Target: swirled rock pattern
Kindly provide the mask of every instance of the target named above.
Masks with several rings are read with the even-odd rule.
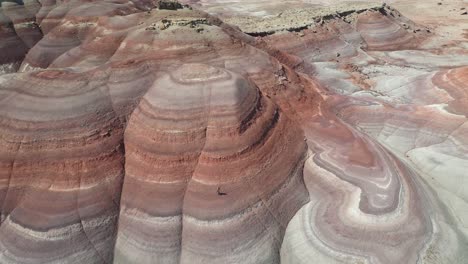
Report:
[[[203,64],[184,64],[176,69],[159,77],[143,98],[131,117],[125,134],[126,158],[126,174],[123,192],[115,259],[117,263],[151,263],[156,258],[165,263],[202,263],[216,261],[227,263],[278,263],[280,243],[284,228],[291,217],[307,197],[302,180],[302,170],[305,148],[302,132],[268,99],[262,96],[257,88],[242,77],[232,72]]]
[[[390,6],[367,1],[344,1],[338,5],[332,1],[197,1],[109,0],[101,1],[11,0],[1,1],[0,18],[0,263],[263,263],[367,263],[378,264],[411,263],[467,263],[468,233],[468,145],[468,41],[463,30],[468,18],[452,10],[464,11],[463,1],[441,2],[394,1]],[[441,12],[448,23],[440,26]]]
[[[76,263],[80,262],[91,263],[109,262],[113,254],[113,242],[119,210],[118,206],[122,181],[124,174],[124,151],[122,142],[123,126],[112,107],[112,102],[102,90],[105,80],[103,75],[96,78],[63,70],[49,70],[5,76],[2,80],[1,135],[1,196],[2,204],[0,233],[2,238],[0,245],[1,258],[3,263]],[[94,79],[94,83],[89,83],[89,79]]]

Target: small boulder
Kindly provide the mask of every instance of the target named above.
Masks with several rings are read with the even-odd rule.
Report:
[[[178,2],[174,0],[160,0],[158,4],[158,8],[160,9],[171,10],[183,9],[183,5]]]

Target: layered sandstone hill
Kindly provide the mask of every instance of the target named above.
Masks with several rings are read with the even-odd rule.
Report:
[[[468,55],[465,41],[448,39],[438,29],[414,22],[392,7],[370,3],[346,3],[331,6],[327,1],[272,1],[223,3],[219,1],[90,1],[31,0],[18,3],[3,0],[0,15],[0,107],[0,263],[311,263],[466,263],[468,242],[467,150]]]
[[[157,9],[128,15],[116,15],[117,5],[109,11],[83,18],[76,15],[88,5],[75,3],[76,8],[70,10],[28,54],[19,73],[1,76],[2,163],[1,178],[2,223],[1,227],[1,260],[7,263],[152,263],[203,263],[215,261],[226,263],[278,263],[281,243],[288,222],[308,199],[302,175],[306,152],[303,130],[283,113],[273,100],[265,96],[259,89],[270,89],[276,82],[275,70],[281,65],[263,52],[247,44],[229,33],[231,29],[205,14],[185,8],[177,11]],[[57,19],[53,8],[51,16],[44,17],[41,25]],[[132,7],[123,6],[125,10],[136,11]]]
[[[33,47],[42,37],[42,33],[36,21],[35,16],[40,6],[38,2],[34,1],[26,1],[24,5],[20,5],[15,2],[2,1],[0,10],[0,37],[1,41],[0,46],[0,74],[8,72],[13,72],[17,70],[21,62],[24,58],[29,49]]]
[[[305,154],[305,145],[301,130],[286,117],[271,100],[262,96],[256,86],[238,74],[224,69],[202,64],[185,64],[170,72],[162,74],[149,89],[131,116],[125,134],[126,166],[115,258],[116,263],[152,263],[156,258],[163,263],[202,263],[218,261],[225,263],[278,263],[278,253],[285,227],[291,217],[308,198],[302,180],[302,170]]]

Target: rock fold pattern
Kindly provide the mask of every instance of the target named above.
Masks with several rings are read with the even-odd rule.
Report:
[[[324,5],[324,1],[293,1],[252,4],[232,3],[221,8],[219,1],[84,1],[26,0],[21,2],[1,1],[0,24],[0,263],[163,263],[248,263],[256,264],[349,263],[466,263],[468,243],[468,173],[468,147],[468,55],[465,41],[453,41],[386,5],[364,4],[323,8],[308,20],[295,21],[288,27],[283,13],[274,13],[289,3],[288,16],[306,19],[315,5]]]

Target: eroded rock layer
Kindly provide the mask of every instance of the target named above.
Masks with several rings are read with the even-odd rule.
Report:
[[[37,11],[33,8],[26,8],[30,5],[19,5],[14,2],[5,2],[0,2],[0,37],[1,41],[0,46],[0,74],[8,73],[16,71],[24,58],[29,49],[33,47],[42,37],[42,33],[34,18]]]
[[[126,130],[125,140],[126,152],[126,175],[123,192],[116,257],[116,263],[151,263],[155,258],[167,263],[201,263],[215,261],[226,263],[279,263],[278,252],[284,229],[291,217],[307,197],[302,181],[302,170],[305,148],[302,133],[270,100],[262,96],[254,85],[237,74],[223,69],[201,64],[185,64],[157,79],[132,115]]]
[[[7,75],[2,79],[1,102],[1,150],[0,195],[2,203],[0,232],[2,238],[0,244],[0,257],[4,263],[97,263],[108,262],[112,259],[114,239],[119,208],[120,190],[124,173],[123,125],[113,110],[111,100],[102,92],[103,80],[97,79],[89,84],[90,74],[77,74],[64,70],[48,70],[23,74]]]
[[[0,25],[0,263],[311,263],[466,263],[468,246],[467,159],[468,52],[466,39],[456,37],[464,18],[450,17],[451,26],[435,27],[437,18],[415,16],[412,12],[374,3],[342,3],[334,6],[330,1],[279,1],[259,2],[181,1],[80,1],[30,0],[21,2],[1,1]],[[421,4],[428,13],[427,5],[442,6],[431,0]],[[396,1],[395,6],[409,5]]]
[[[186,8],[177,11],[156,10],[120,17],[92,18],[97,26],[92,30],[60,24],[54,27],[30,52],[21,69],[24,73],[4,76],[2,80],[2,114],[4,152],[2,156],[5,169],[2,175],[2,261],[14,263],[153,263],[155,258],[164,263],[221,261],[227,263],[280,263],[279,251],[286,226],[294,214],[308,199],[302,176],[306,147],[302,130],[290,120],[270,98],[263,96],[259,88],[277,80],[272,70],[279,66],[267,54],[244,43],[250,39],[247,35],[237,39],[226,32],[235,30],[204,14]],[[62,50],[47,44],[48,39],[63,39],[66,44]],[[59,53],[51,53],[41,48],[50,48]],[[75,16],[70,15],[61,20],[68,21]],[[99,38],[114,40],[103,43]],[[79,12],[72,8],[67,14]],[[77,34],[82,39],[74,41]]]

